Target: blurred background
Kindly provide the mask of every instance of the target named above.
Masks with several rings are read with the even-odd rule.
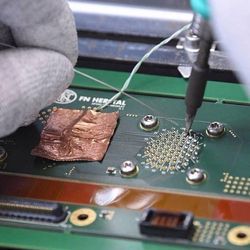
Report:
[[[188,0],[116,0],[93,0],[89,1],[79,0],[69,0],[69,4],[74,13],[79,37],[79,50],[80,54],[78,66],[95,68],[127,71],[131,71],[136,62],[139,61],[144,54],[155,45],[172,34],[177,30],[186,24],[192,22],[193,14]],[[190,68],[193,59],[198,51],[192,48],[187,49],[185,45],[185,34],[182,35],[171,41],[168,45],[164,46],[154,53],[141,68],[140,72],[151,74],[182,76],[179,68]],[[236,82],[237,80],[231,70],[230,64],[216,42],[211,52],[210,61],[211,72],[209,80],[219,80],[232,82]]]

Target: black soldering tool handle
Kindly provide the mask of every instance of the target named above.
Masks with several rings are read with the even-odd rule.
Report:
[[[197,109],[201,106],[202,103],[205,90],[208,77],[209,70],[209,66],[208,62],[210,53],[210,51],[212,44],[212,40],[210,41],[205,40],[201,39],[200,42],[200,49],[198,53],[197,59],[192,68],[191,74],[189,80],[187,89],[185,102],[186,102],[187,113],[191,116],[195,116],[196,114]]]

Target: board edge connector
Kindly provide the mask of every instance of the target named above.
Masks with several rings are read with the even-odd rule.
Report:
[[[0,197],[0,221],[12,221],[26,223],[35,223],[33,222],[44,224],[42,223],[51,224],[58,224],[65,221],[67,217],[68,213],[67,209],[61,204],[53,202],[49,202],[33,200],[31,199],[1,196]]]

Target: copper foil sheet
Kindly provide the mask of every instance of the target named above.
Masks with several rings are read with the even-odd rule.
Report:
[[[116,127],[119,114],[118,112],[106,113],[99,112],[92,110],[81,110],[65,109],[59,108],[52,113],[47,122],[47,124],[42,131],[39,145],[34,148],[31,153],[33,155],[57,161],[77,161],[81,160],[90,161],[97,161],[102,160],[106,152],[113,134]]]

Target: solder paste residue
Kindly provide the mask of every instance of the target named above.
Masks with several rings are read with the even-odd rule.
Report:
[[[160,133],[156,132],[154,136],[146,140],[146,145],[144,149],[142,154],[138,154],[143,160],[142,164],[147,168],[151,168],[155,170],[159,170],[163,172],[185,171],[189,166],[198,162],[198,156],[201,149],[204,145],[202,142],[202,136],[194,133],[188,134],[183,130],[180,131],[174,128],[170,130],[163,129]]]

